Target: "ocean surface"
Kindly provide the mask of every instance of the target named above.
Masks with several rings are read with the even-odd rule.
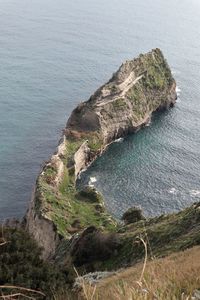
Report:
[[[172,69],[178,85],[179,98],[176,107],[164,113],[155,115],[150,126],[118,143],[114,143],[103,156],[96,161],[87,172],[82,175],[82,183],[94,184],[105,197],[108,210],[119,218],[129,206],[140,205],[146,214],[153,215],[171,211],[176,211],[200,199],[200,67],[200,0],[194,0],[122,0],[83,0],[0,0],[0,220],[10,217],[22,217],[27,209],[35,179],[44,160],[48,159],[55,149],[70,112],[80,101],[88,99],[90,95],[112,75],[123,61],[160,46],[163,51]]]

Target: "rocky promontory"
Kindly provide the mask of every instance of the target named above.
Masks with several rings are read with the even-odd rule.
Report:
[[[23,223],[14,220],[3,223],[0,235],[0,270],[1,284],[0,291],[3,298],[24,299],[94,299],[98,300],[113,299],[161,299],[199,299],[200,247],[200,203],[195,203],[179,212],[153,217],[144,216],[140,207],[131,207],[123,214],[121,222],[117,222],[105,209],[103,197],[93,188],[87,185],[80,191],[76,186],[76,181],[81,172],[85,169],[105,150],[108,145],[117,139],[135,132],[147,123],[155,111],[166,109],[174,105],[176,98],[176,85],[167,63],[159,49],[156,49],[138,58],[124,63],[108,82],[95,92],[88,101],[82,103],[72,112],[57,150],[43,166],[37,179],[30,206]]]
[[[174,105],[177,97],[176,92],[176,84],[169,67],[160,49],[155,49],[150,52],[130,61],[126,61],[105,85],[101,87],[92,95],[88,101],[79,104],[72,113],[68,121],[57,151],[43,167],[37,179],[35,189],[33,193],[31,204],[26,216],[26,227],[31,234],[43,249],[43,258],[47,259],[54,256],[60,241],[69,240],[76,234],[82,232],[86,227],[93,226],[111,232],[115,230],[117,222],[106,211],[102,197],[95,189],[87,187],[84,191],[77,191],[76,186],[76,180],[80,173],[90,165],[105,149],[110,143],[119,138],[135,132],[150,121],[151,115],[156,111],[167,109]]]

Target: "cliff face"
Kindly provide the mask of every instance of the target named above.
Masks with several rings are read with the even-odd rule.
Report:
[[[44,214],[36,210],[35,204],[37,201],[34,194],[32,201],[31,200],[31,205],[26,216],[27,222],[27,229],[32,236],[42,248],[42,258],[45,260],[50,259],[54,254],[58,245],[59,245],[60,239],[55,225],[53,221],[47,218],[49,217]]]
[[[58,147],[57,151],[51,158],[49,162],[45,164],[37,180],[32,196],[31,202],[28,211],[26,215],[26,227],[29,232],[43,249],[43,258],[46,259],[50,258],[53,255],[60,240],[60,238],[56,226],[53,221],[51,217],[48,201],[48,185],[50,188],[51,192],[56,194],[59,187],[63,179],[65,167],[63,161],[59,158],[64,155],[65,149],[65,145],[66,141],[64,136],[62,143]],[[45,176],[46,188],[43,182]]]
[[[107,83],[101,87],[91,96],[89,100],[80,104],[72,113],[65,128],[63,141],[60,145],[57,152],[44,167],[37,180],[35,190],[30,208],[27,214],[27,228],[30,232],[44,249],[44,259],[54,254],[57,245],[59,241],[59,235],[69,239],[73,234],[82,230],[86,227],[92,225],[110,230],[115,225],[115,221],[106,212],[101,197],[96,191],[89,189],[83,193],[77,192],[75,185],[76,179],[82,170],[86,168],[97,156],[101,154],[107,145],[116,139],[136,131],[149,121],[153,112],[159,110],[168,108],[174,105],[177,97],[176,92],[176,85],[168,65],[162,53],[158,48],[144,55],[140,55],[137,59],[125,62]]]

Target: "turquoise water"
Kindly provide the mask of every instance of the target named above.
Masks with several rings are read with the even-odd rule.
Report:
[[[27,207],[33,185],[41,165],[54,151],[66,121],[72,109],[82,100],[86,100],[95,89],[105,82],[124,60],[132,58],[155,47],[161,47],[173,70],[181,92],[177,106],[172,110],[155,118],[150,127],[146,128],[137,134],[129,137],[123,143],[113,144],[103,157],[96,161],[84,176],[84,182],[88,182],[91,176],[96,178],[95,186],[106,196],[106,204],[111,212],[118,216],[129,206],[139,204],[143,207],[146,213],[155,214],[165,211],[177,210],[199,199],[200,139],[199,127],[200,95],[200,41],[199,37],[200,27],[200,2],[196,0],[154,0],[115,0],[107,1],[77,0],[73,1],[63,0],[0,0],[0,176],[0,219],[23,215]]]

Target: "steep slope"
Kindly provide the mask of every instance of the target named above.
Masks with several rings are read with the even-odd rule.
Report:
[[[71,246],[68,252],[74,265],[80,270],[78,271],[90,272],[94,270],[103,271],[111,271],[133,265],[142,260],[146,254],[142,240],[146,242],[149,258],[155,258],[166,256],[173,253],[187,249],[200,244],[200,203],[196,203],[191,206],[177,213],[146,219],[147,220],[142,219],[127,225],[118,225],[113,233],[104,232],[96,228],[88,228],[81,234],[77,237],[75,242]],[[65,245],[63,245],[63,256],[59,249],[58,253],[60,263],[65,264],[67,253]]]
[[[153,112],[173,106],[176,100],[176,84],[173,78],[169,67],[162,53],[158,48],[144,55],[141,55],[136,59],[124,63],[108,82],[100,88],[92,95],[88,101],[82,103],[73,111],[64,131],[64,135],[56,153],[51,158],[44,166],[38,177],[29,210],[26,216],[27,229],[44,249],[43,256],[46,259],[54,254],[61,238],[70,239],[73,234],[81,231],[92,224],[105,230],[113,231],[116,226],[116,222],[105,210],[102,197],[94,190],[90,188],[80,192],[77,191],[75,186],[76,180],[82,170],[88,167],[97,156],[100,155],[109,144],[118,138],[137,131],[149,121]]]
[[[132,300],[156,300],[154,299],[165,300],[179,299],[186,300],[196,300],[200,299],[200,276],[199,278],[200,270],[200,246],[176,253],[164,258],[157,259],[155,258],[148,261],[144,265],[144,260],[133,267],[123,269],[98,282],[95,285],[95,279],[92,280],[92,274],[83,277],[84,281],[79,280],[80,283],[84,284],[84,289],[85,293],[80,292],[79,299],[86,299],[103,300],[105,299],[114,300],[118,299],[123,300],[131,299]]]

